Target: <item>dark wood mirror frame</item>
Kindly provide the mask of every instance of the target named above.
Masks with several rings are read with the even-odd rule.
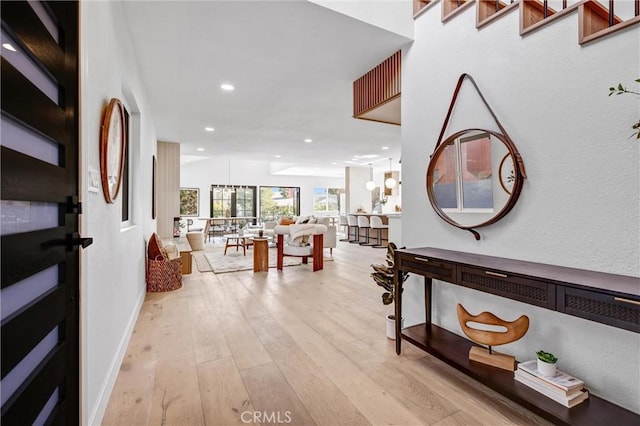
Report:
[[[473,234],[476,240],[480,240],[480,234],[473,228],[477,228],[495,223],[507,214],[515,205],[519,197],[525,177],[522,159],[517,149],[511,140],[499,133],[493,131],[482,129],[465,129],[450,136],[443,142],[437,146],[430,160],[426,175],[426,187],[429,200],[436,213],[446,222],[458,228],[467,230]],[[489,134],[504,144],[513,161],[514,167],[514,181],[507,201],[502,208],[489,219],[479,223],[471,225],[464,225],[454,220],[438,205],[434,191],[435,175],[435,170],[438,158],[452,142],[470,132],[483,132]]]
[[[429,163],[426,174],[426,187],[429,200],[436,213],[446,222],[458,228],[471,232],[476,240],[480,240],[480,234],[474,229],[495,223],[512,210],[520,195],[526,174],[523,160],[515,145],[501,124],[471,76],[465,73],[459,77],[443,126]],[[507,201],[501,209],[487,220],[473,225],[461,224],[453,219],[438,205],[434,191],[434,172],[439,155],[452,143],[457,139],[470,132],[482,132],[487,133],[503,143],[512,159],[514,167],[514,181]],[[465,79],[469,79],[499,128],[500,132],[481,129],[467,129],[456,132],[443,141],[443,137],[453,110],[458,95]]]

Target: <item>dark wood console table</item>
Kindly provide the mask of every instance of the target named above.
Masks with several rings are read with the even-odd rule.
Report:
[[[640,424],[639,415],[593,395],[586,401],[570,409],[514,380],[513,373],[468,360],[469,350],[475,343],[431,323],[432,280],[435,279],[533,305],[640,333],[640,278],[611,274],[433,248],[399,249],[395,255],[396,274],[395,311],[396,318],[402,318],[402,283],[397,282],[399,270],[424,276],[425,294],[425,323],[402,329],[400,320],[396,323],[396,351],[399,355],[401,351],[402,340],[408,341],[533,412],[557,424],[575,425],[606,424],[614,420],[617,426]]]

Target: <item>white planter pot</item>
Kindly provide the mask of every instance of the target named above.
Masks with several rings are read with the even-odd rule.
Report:
[[[551,364],[543,361],[539,359],[537,359],[537,368],[540,373],[545,376],[550,377],[554,376],[556,373],[556,363]]]
[[[387,338],[392,339],[390,340],[395,340],[395,319],[393,314],[389,314],[386,318],[386,332]],[[404,320],[403,318],[401,321],[401,328],[403,328],[403,324]]]

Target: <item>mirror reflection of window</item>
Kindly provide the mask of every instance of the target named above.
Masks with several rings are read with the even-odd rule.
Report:
[[[487,133],[459,139],[462,172],[460,174],[463,198],[462,203],[462,209],[493,209],[493,191],[491,149],[491,143],[490,136]]]
[[[491,144],[490,134],[481,133],[451,141],[437,158],[434,170],[434,194],[438,205],[444,210],[463,212],[493,212],[493,190]]]
[[[443,209],[458,209],[458,193],[457,162],[456,145],[450,143],[438,157],[436,163],[434,175],[434,194],[438,205]]]

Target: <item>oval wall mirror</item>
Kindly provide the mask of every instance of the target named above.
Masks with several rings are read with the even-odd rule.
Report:
[[[513,142],[506,136],[493,131],[481,129],[465,129],[450,136],[437,146],[430,160],[426,176],[426,184],[429,201],[438,215],[449,224],[470,231],[478,241],[481,235],[473,229],[494,223],[506,215],[514,206],[520,194],[525,176],[523,162]]]

